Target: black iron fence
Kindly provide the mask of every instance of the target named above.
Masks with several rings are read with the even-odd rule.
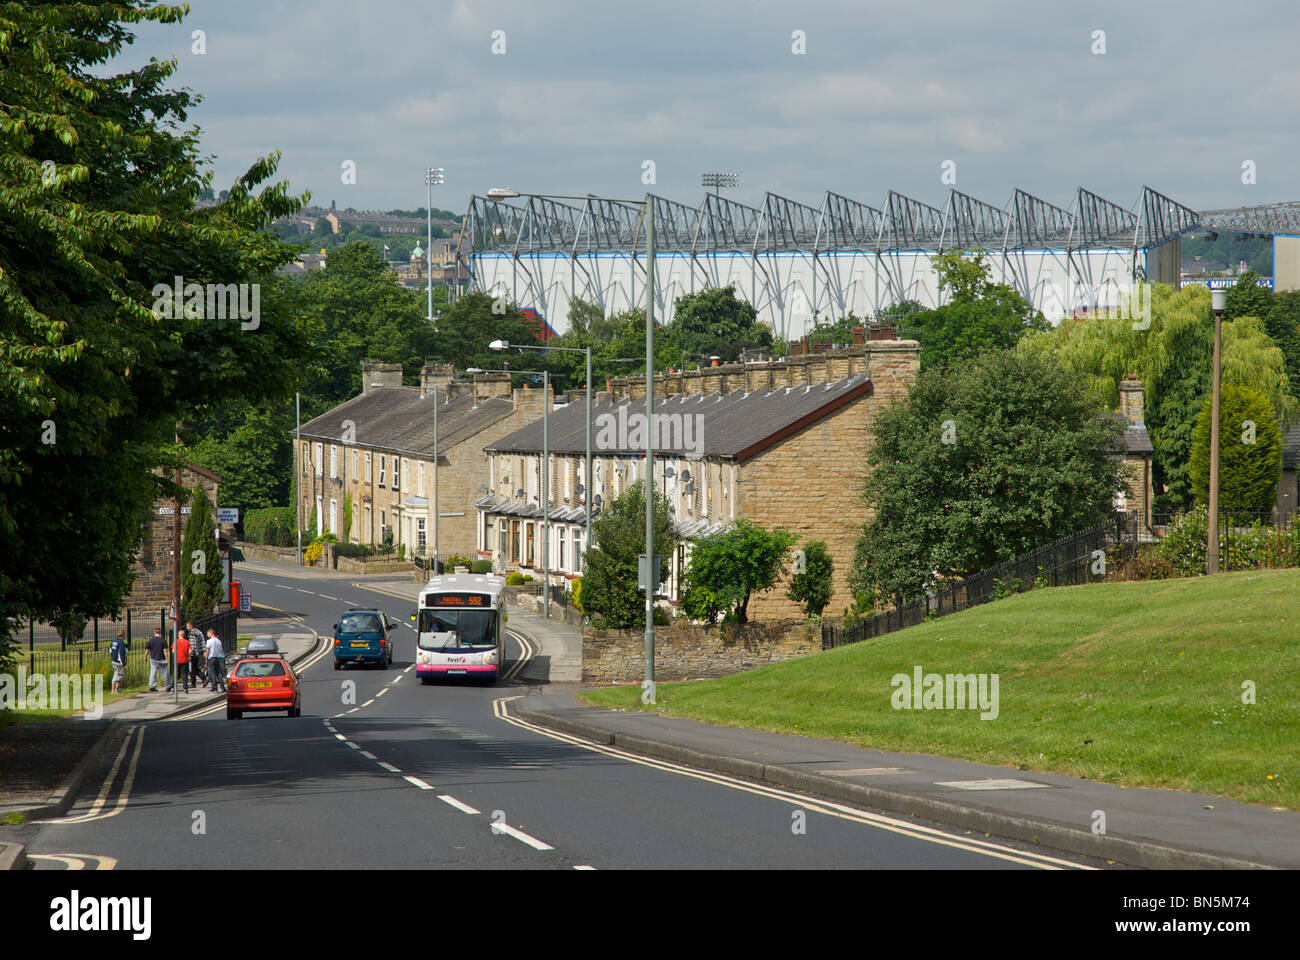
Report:
[[[1272,509],[1235,509],[1219,511],[1219,569],[1224,572],[1249,569],[1295,567],[1300,565],[1300,529],[1294,510]],[[1189,513],[1153,515],[1150,531],[1152,542],[1162,542],[1162,551],[1181,575],[1205,574],[1208,533],[1208,513],[1203,507]]]
[[[156,625],[166,633],[168,626],[165,607],[151,610],[125,610],[116,617],[106,618],[92,618],[63,631],[51,623],[30,618],[21,621],[14,635],[15,646],[26,646],[29,652],[41,647],[47,648],[57,645],[61,651],[82,649],[87,646],[94,652],[106,651],[119,631],[123,632],[129,646],[135,646],[133,641],[150,637]]]
[[[1105,578],[1107,547],[1122,543],[1129,552],[1135,552],[1142,524],[1136,514],[1117,514],[1114,518],[1079,531],[962,579],[941,585],[924,597],[843,628],[824,623],[822,627],[822,648],[827,649],[886,634],[1008,595],[1042,586],[1064,586],[1099,581]]]
[[[173,636],[165,607],[155,612],[126,610],[117,618],[92,618],[82,627],[68,632],[70,636],[62,635],[54,625],[29,618],[15,634],[16,645],[11,649],[15,669],[26,668],[28,675],[41,674],[100,673],[109,678],[112,672],[109,656],[110,645],[120,630],[128,644],[125,684],[129,686],[145,683],[149,662],[145,643],[157,627],[171,640]],[[195,620],[195,626],[205,635],[209,627],[215,629],[227,655],[238,648],[238,611],[230,610]]]

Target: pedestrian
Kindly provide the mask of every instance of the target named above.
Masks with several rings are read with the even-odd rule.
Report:
[[[191,650],[189,636],[187,630],[178,631],[176,642],[176,664],[177,678],[182,684],[183,693],[188,694],[190,685],[190,672]],[[199,656],[198,651],[194,651],[193,656]]]
[[[211,684],[211,692],[218,692],[218,683],[222,692],[226,692],[226,673],[224,663],[224,651],[221,639],[217,635],[214,628],[209,628],[206,649],[209,677]]]
[[[204,677],[206,664],[205,652],[206,642],[203,633],[195,627],[192,620],[187,620],[186,633],[190,642],[190,682],[196,690],[206,682]]]
[[[174,689],[168,669],[168,643],[161,633],[161,628],[154,628],[154,635],[145,645],[150,659],[150,669],[148,685],[149,692],[157,692],[156,682],[157,676],[161,672],[167,693]]]
[[[121,692],[124,681],[128,648],[125,639],[124,631],[119,631],[110,648],[110,661],[113,667],[112,685],[111,689],[113,693]]]

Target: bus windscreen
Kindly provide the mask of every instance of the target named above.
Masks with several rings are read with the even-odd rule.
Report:
[[[434,609],[420,609],[418,622],[419,646],[423,649],[448,649],[427,634],[454,634],[454,645],[458,648],[490,648],[496,646],[495,625],[495,611],[486,610]]]

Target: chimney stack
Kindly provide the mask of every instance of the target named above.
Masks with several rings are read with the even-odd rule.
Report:
[[[449,386],[455,378],[455,369],[453,365],[447,364],[426,364],[421,369],[420,392],[421,397],[427,396],[432,390],[437,389],[444,398],[449,392]]]
[[[1128,424],[1133,425],[1139,425],[1144,424],[1144,384],[1138,379],[1136,374],[1130,374],[1119,385],[1119,389],[1121,412]]]
[[[362,362],[361,366],[362,376],[362,395],[366,394],[376,387],[400,387],[402,383],[403,369],[401,364]]]

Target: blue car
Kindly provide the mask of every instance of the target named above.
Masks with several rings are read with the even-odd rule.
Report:
[[[398,625],[381,611],[365,608],[352,608],[341,616],[334,626],[334,668],[339,671],[346,664],[378,664],[382,670],[393,662],[393,640],[390,631]]]

